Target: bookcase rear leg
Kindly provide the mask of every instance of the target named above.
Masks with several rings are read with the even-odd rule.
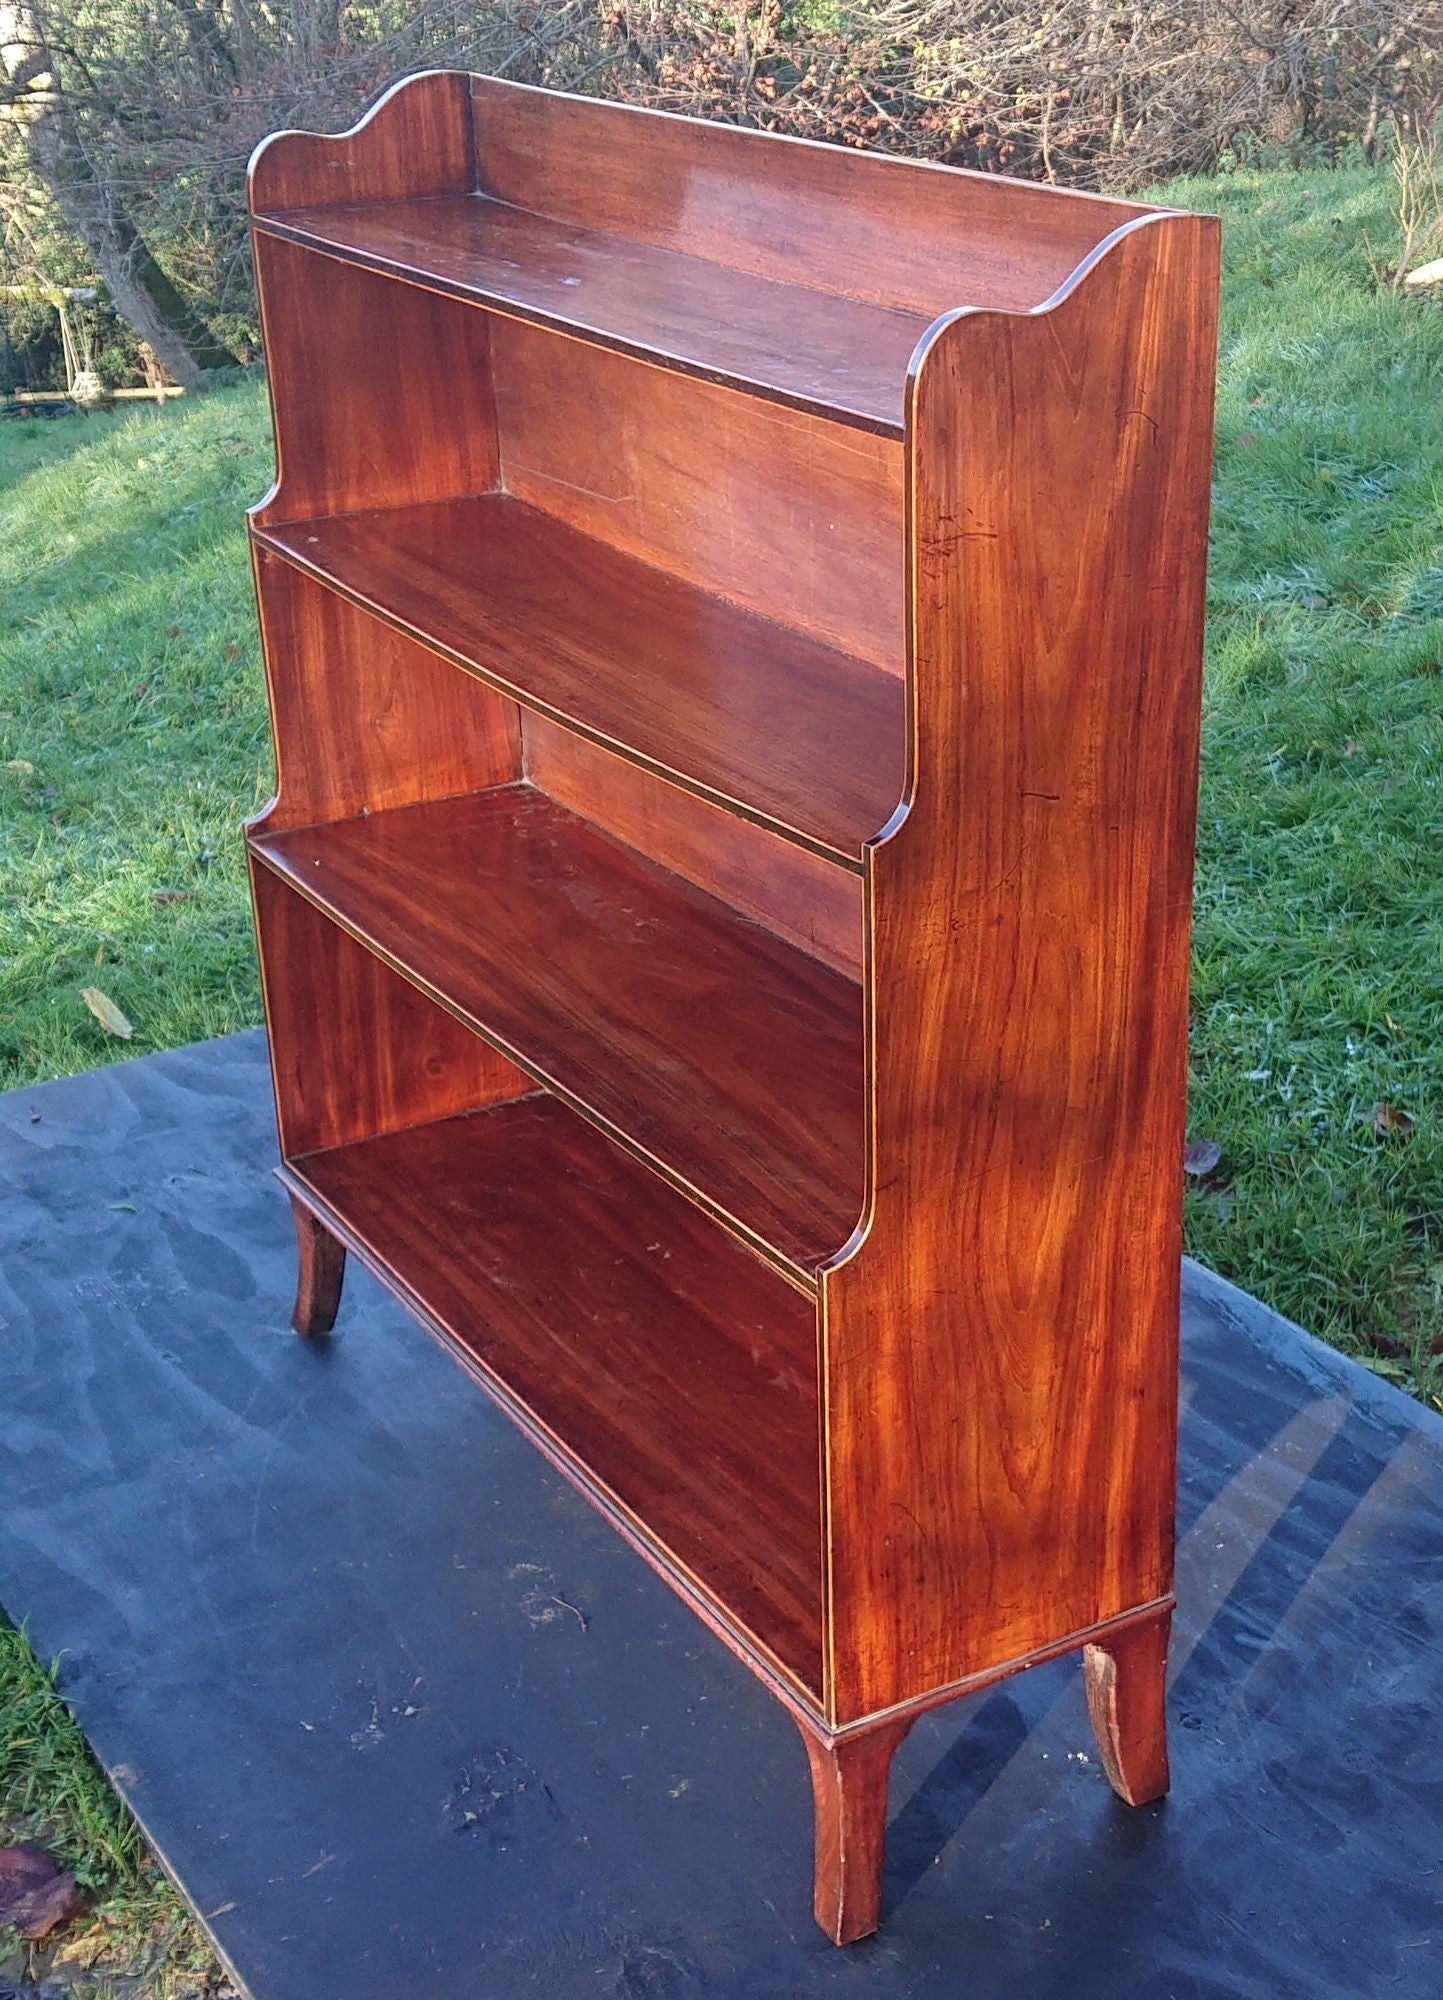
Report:
[[[295,1195],[290,1196],[297,1240],[298,1278],[292,1325],[297,1333],[310,1337],[330,1332],[334,1324],[342,1291],[346,1254],[344,1246]]]
[[[884,1724],[864,1734],[838,1740],[799,1722],[810,1763],[815,1811],[814,1910],[818,1924],[837,1945],[849,1943],[875,1932],[879,1921],[889,1773],[892,1756],[910,1726],[910,1719]]]
[[[1171,1613],[1166,1612],[1104,1641],[1083,1648],[1085,1686],[1090,1717],[1108,1779],[1116,1793],[1129,1805],[1139,1806],[1163,1797],[1169,1786],[1165,1704],[1167,1653]]]

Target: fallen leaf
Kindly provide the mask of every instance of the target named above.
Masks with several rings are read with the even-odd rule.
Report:
[[[7,770],[22,776],[33,775],[35,768],[32,762],[17,758],[8,761],[5,766]]]
[[[174,638],[180,636],[181,632],[181,626],[172,624],[165,627],[166,636]]]
[[[167,904],[192,900],[195,893],[176,889],[161,889],[151,893],[151,901],[156,904]]]
[[[80,995],[88,1008],[107,1032],[121,1038],[130,1039],[134,1032],[132,1025],[116,1004],[100,989],[93,987],[85,987]]]
[[[41,1847],[24,1844],[0,1848],[0,1925],[12,1926],[28,1941],[37,1941],[82,1908],[83,1898],[72,1872],[62,1869]]]
[[[1213,1172],[1221,1161],[1223,1148],[1215,1139],[1205,1138],[1189,1141],[1185,1146],[1183,1156],[1183,1167],[1185,1174],[1195,1178],[1204,1178]]]
[[[1414,1130],[1414,1121],[1410,1114],[1396,1106],[1383,1102],[1374,1107],[1371,1122],[1376,1133],[1383,1137],[1407,1137]]]

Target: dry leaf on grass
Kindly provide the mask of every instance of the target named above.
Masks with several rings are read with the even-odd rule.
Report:
[[[42,1938],[81,1908],[84,1900],[73,1875],[37,1846],[23,1844],[0,1848],[0,1925],[11,1926],[32,1943]]]
[[[132,1038],[134,1031],[131,1023],[117,1005],[100,989],[93,987],[85,987],[80,995],[88,1008],[106,1032],[124,1039]]]
[[[1204,1178],[1212,1173],[1220,1163],[1222,1156],[1222,1145],[1214,1139],[1205,1138],[1189,1141],[1185,1146],[1183,1156],[1184,1173],[1193,1178]]]
[[[1410,1114],[1400,1108],[1388,1103],[1378,1103],[1372,1113],[1373,1130],[1383,1137],[1408,1137],[1414,1129],[1414,1122]]]

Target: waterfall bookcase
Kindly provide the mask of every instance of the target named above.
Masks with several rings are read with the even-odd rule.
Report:
[[[283,1162],[299,1235],[298,1330],[331,1327],[348,1250],[370,1267],[787,1707],[804,1735],[815,1790],[815,1913],[839,1943],[877,1925],[890,1756],[919,1711],[1076,1648],[1108,1777],[1135,1804],[1167,1788],[1163,1688],[1171,1594],[1188,945],[1217,285],[1214,220],[441,72],[411,77],[341,137],[280,133],[254,156],[250,199],[278,457],[278,480],[250,520],[278,764],[277,797],[247,830]]]

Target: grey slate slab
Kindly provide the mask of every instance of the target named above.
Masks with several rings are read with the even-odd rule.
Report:
[[[1443,1994],[1443,1422],[1203,1270],[1187,1267],[1179,1594],[1172,1702],[1175,1790],[1167,1804],[1130,1814],[1106,1790],[1087,1729],[1076,1662],[1056,1662],[922,1720],[894,1765],[884,1933],[844,1954],[829,1947],[809,1917],[809,1802],[803,1749],[788,1718],[360,1270],[352,1268],[335,1340],[308,1348],[286,1329],[293,1270],[288,1206],[269,1174],[274,1140],[262,1037],[248,1033],[0,1097],[0,1600],[45,1653],[64,1651],[63,1684],[95,1746],[254,2000],[727,1996],[731,2000],[887,1995],[889,2000],[1279,2000]]]

